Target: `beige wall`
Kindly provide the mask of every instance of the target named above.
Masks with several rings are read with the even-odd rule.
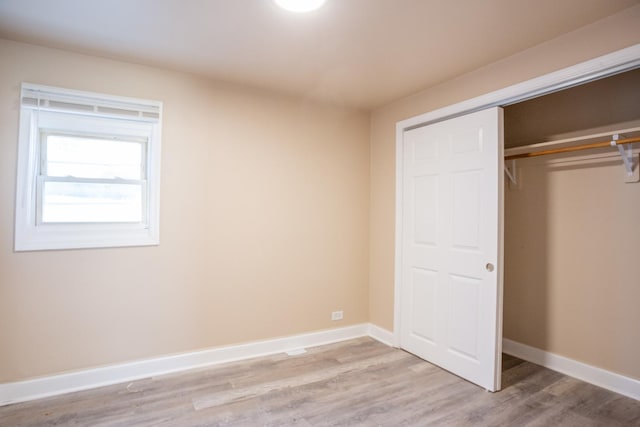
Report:
[[[371,124],[370,268],[370,322],[390,330],[393,328],[395,189],[395,122],[474,97],[609,53],[635,44],[640,43],[640,5],[488,66],[378,109],[372,113]],[[528,344],[551,350],[579,360],[588,359],[592,363],[636,377],[640,376],[637,369],[629,369],[628,362],[608,364],[603,356],[605,348],[599,353],[597,345],[587,345],[594,354],[585,356],[583,347],[569,343],[560,350],[555,346],[549,346],[525,332],[516,336],[509,336],[515,331],[509,326],[505,326],[506,336]],[[624,329],[610,333],[619,333],[628,338],[637,337],[635,324],[620,323]],[[527,318],[519,318],[518,322],[524,322],[534,325],[541,322],[542,313],[529,312]],[[551,329],[568,327],[553,319],[545,319],[545,327]],[[513,324],[516,312],[505,309],[505,325]],[[601,306],[596,299],[594,308],[608,313],[612,308],[604,302]],[[605,192],[607,187],[597,186],[590,191]],[[599,236],[613,242],[616,236]],[[640,349],[635,347],[636,361],[640,354]],[[624,283],[623,288],[628,289],[629,283]],[[509,298],[517,299],[513,292]],[[611,313],[615,317],[621,314]]]
[[[635,378],[640,380],[640,311],[637,307],[640,293],[637,265],[640,230],[636,225],[640,208],[640,183],[625,184],[620,157],[589,154],[590,160],[578,160],[584,155],[557,156],[517,161],[522,189],[505,191],[505,270],[504,337]]]
[[[504,108],[504,143],[506,148],[597,134],[612,131],[640,127],[640,113],[638,97],[640,93],[640,68],[588,83],[508,106]]]
[[[355,324],[368,320],[368,271],[369,119],[368,114],[210,82],[190,75],[0,40],[0,253],[0,382],[204,348]],[[19,101],[19,88],[21,81],[164,101],[161,206],[161,245],[153,247],[13,253],[13,229]],[[330,311],[344,309],[344,321],[330,322]]]

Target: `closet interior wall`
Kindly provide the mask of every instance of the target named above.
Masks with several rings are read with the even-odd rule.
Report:
[[[505,338],[640,380],[640,309],[640,271],[637,264],[640,252],[640,183],[625,183],[622,161],[615,148],[517,160],[518,186],[512,189],[505,178],[505,253],[504,334]],[[640,69],[632,71],[505,107],[505,148],[640,127]]]

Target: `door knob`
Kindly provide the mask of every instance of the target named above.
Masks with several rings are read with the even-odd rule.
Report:
[[[485,267],[485,269],[489,272],[493,272],[494,270],[494,265],[491,263],[487,263]]]

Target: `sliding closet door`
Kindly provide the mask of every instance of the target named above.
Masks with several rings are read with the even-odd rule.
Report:
[[[502,275],[502,108],[493,108],[404,132],[403,147],[401,292],[401,347],[490,391],[499,390],[501,365]]]

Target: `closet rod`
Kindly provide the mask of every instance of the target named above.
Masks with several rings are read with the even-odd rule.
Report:
[[[600,148],[614,146],[610,140],[597,142],[579,145],[545,150],[532,152],[528,152],[506,156],[505,155],[505,160],[514,160],[524,158],[534,157],[562,153],[586,150],[589,149]],[[640,142],[640,137],[636,137],[632,138],[620,139],[615,141],[615,145],[621,145]]]

